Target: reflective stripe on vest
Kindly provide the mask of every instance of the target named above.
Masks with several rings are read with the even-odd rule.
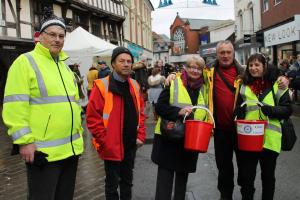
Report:
[[[189,106],[192,104],[179,103],[178,96],[179,98],[179,94],[178,92],[179,88],[178,83],[178,79],[177,77],[174,81],[174,90],[173,97],[170,96],[170,101],[173,101],[172,105],[173,105],[180,108],[184,108],[185,106]],[[200,89],[200,91],[204,98],[205,90],[204,86],[203,85]],[[206,107],[208,106],[204,104],[203,104],[199,104],[200,107],[200,105]],[[199,94],[200,96],[200,93]]]
[[[29,101],[32,105],[41,104],[59,103],[62,102],[68,102],[68,100],[67,96],[48,96],[44,80],[38,67],[34,59],[30,53],[25,53],[24,55],[26,56],[34,71],[36,76],[39,89],[41,96],[42,97],[36,97],[34,98],[30,97]],[[24,98],[19,98],[22,97],[18,94],[19,95],[12,95],[8,96],[9,98],[4,102],[23,101],[27,101],[29,100]],[[75,96],[69,96],[69,98],[71,102],[75,102]]]
[[[107,76],[104,78],[95,80],[95,82],[94,82],[99,90],[104,99],[105,99],[103,111],[103,117],[102,115],[104,127],[107,128],[108,124],[109,117],[113,107],[113,93],[109,91],[108,92],[109,82],[109,76]],[[138,127],[136,128],[139,128],[140,120],[140,92],[138,83],[134,80],[133,79],[129,79],[129,85],[132,85],[135,95],[138,109]]]
[[[187,91],[180,78],[181,77],[176,77],[176,79],[171,83],[170,92],[170,96],[169,103],[170,105],[182,108],[186,106],[192,106],[192,103],[189,95]],[[197,105],[202,106],[207,108],[208,97],[207,93],[205,89],[205,85],[203,85],[199,91],[199,95],[197,101]],[[199,120],[207,121],[209,119],[208,114],[203,110],[197,109],[194,113],[194,119]],[[159,118],[155,127],[155,134],[161,135],[160,129],[160,126],[161,118]],[[189,103],[181,103],[184,101],[189,101]],[[185,94],[188,96],[181,96]],[[179,98],[183,98],[184,99],[179,99]],[[178,93],[181,92],[180,94]]]
[[[281,149],[281,126],[279,120],[277,119],[271,118],[273,119],[269,119],[269,122],[266,128],[266,129],[264,137],[264,148],[266,148],[279,153]],[[247,103],[246,111],[246,115],[245,119],[252,120],[262,119],[266,119],[266,116],[262,113],[260,109],[255,103]],[[240,93],[243,99],[243,101],[250,100],[254,100],[258,101],[258,100],[257,96],[253,93],[250,87],[243,85],[241,85]],[[273,95],[271,90],[264,98],[262,102],[263,103],[267,105],[273,106],[275,105]],[[279,90],[277,84],[274,84],[273,89],[275,93],[279,99],[276,101],[280,101],[279,100],[285,91],[283,90]]]
[[[31,133],[31,131],[29,127],[25,127],[23,128],[18,130],[11,134],[12,140],[15,141],[25,135],[29,133]]]
[[[71,139],[71,136],[69,136],[67,137],[54,140],[44,141],[36,141],[35,143],[38,149],[39,148],[44,148],[55,147],[69,143],[70,143]],[[72,135],[72,140],[73,142],[78,139],[80,138],[80,134],[78,133],[76,133]]]

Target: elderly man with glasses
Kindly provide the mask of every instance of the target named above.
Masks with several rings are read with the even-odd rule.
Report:
[[[60,19],[53,15],[52,10],[46,12],[41,25],[39,43],[37,43],[33,51],[20,55],[14,62],[10,68],[6,84],[3,111],[3,119],[8,129],[8,133],[11,137],[15,146],[19,147],[19,152],[26,165],[28,181],[28,199],[59,200],[69,200],[73,199],[78,160],[79,155],[83,153],[83,145],[81,119],[81,108],[76,102],[79,98],[77,86],[73,73],[64,62],[68,57],[61,51],[63,47],[66,30],[64,22]]]

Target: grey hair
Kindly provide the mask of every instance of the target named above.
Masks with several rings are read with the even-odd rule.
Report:
[[[202,68],[206,67],[205,66],[205,62],[203,58],[201,56],[197,55],[193,55],[188,57],[186,62],[187,66],[190,66],[191,62],[194,61],[195,61],[196,64]]]
[[[218,50],[221,46],[225,44],[225,45],[230,44],[231,45],[233,50],[234,50],[234,48],[232,42],[228,40],[223,40],[219,41],[216,47],[216,51],[218,51]]]

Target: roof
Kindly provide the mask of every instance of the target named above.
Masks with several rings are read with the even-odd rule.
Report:
[[[194,30],[198,30],[205,27],[209,27],[210,29],[216,27],[220,26],[222,24],[231,22],[233,20],[222,20],[206,19],[193,19],[185,18],[181,18],[184,22],[189,24],[190,25],[190,29]]]

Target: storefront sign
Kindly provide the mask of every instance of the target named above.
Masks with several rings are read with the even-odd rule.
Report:
[[[203,49],[202,50],[202,54],[203,56],[213,54],[217,53],[216,52],[216,47],[211,48]]]
[[[16,48],[16,46],[4,45],[2,45],[2,48],[8,50],[15,50]]]
[[[264,41],[265,47],[271,46],[279,44],[282,44],[298,40],[300,40],[300,25],[299,21],[300,21],[299,17],[295,17],[295,21],[290,22],[283,25],[270,30],[264,32]]]

